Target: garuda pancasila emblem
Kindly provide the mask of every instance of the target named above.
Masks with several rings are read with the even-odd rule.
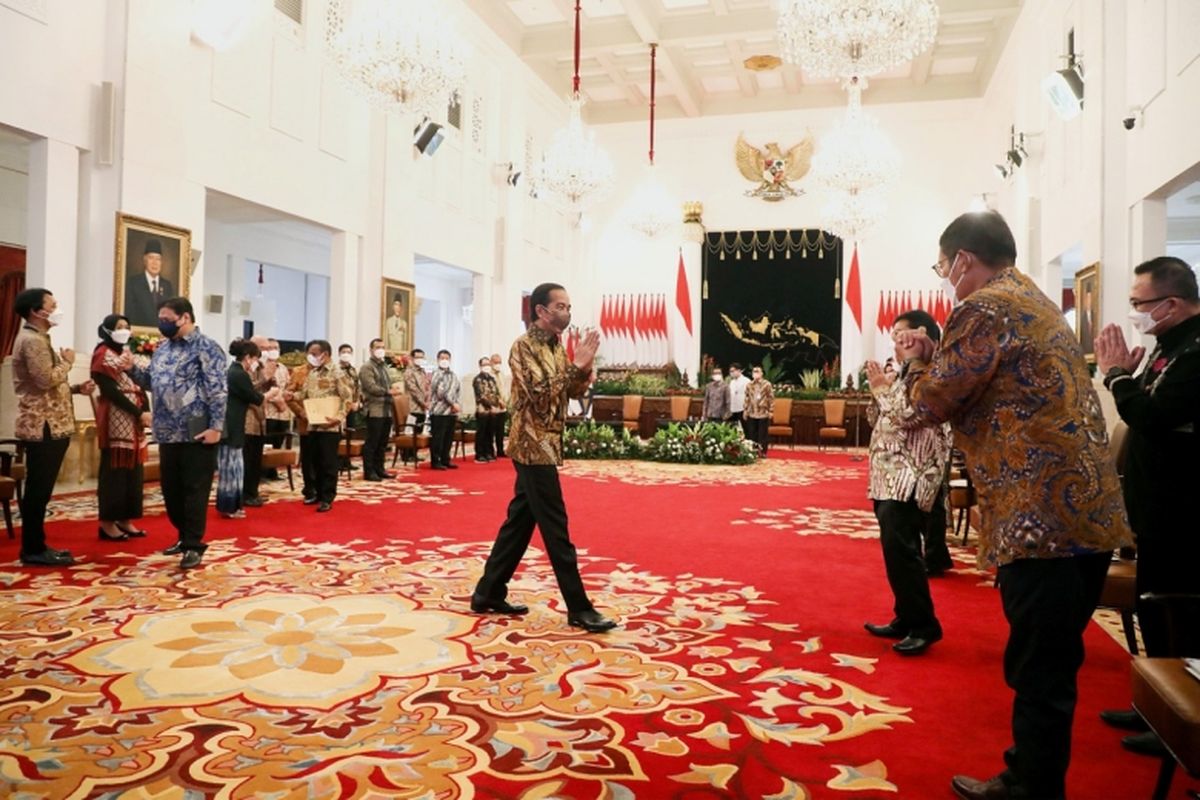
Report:
[[[768,143],[763,151],[746,142],[740,133],[734,150],[738,169],[746,179],[755,182],[758,186],[745,192],[746,196],[759,197],[767,201],[775,202],[789,196],[795,196],[805,193],[803,189],[796,190],[789,185],[789,181],[797,181],[808,173],[814,148],[812,136],[808,136],[785,153],[781,152],[776,142]]]

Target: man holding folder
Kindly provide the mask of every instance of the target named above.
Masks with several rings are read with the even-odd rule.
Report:
[[[304,499],[305,504],[318,504],[317,512],[330,511],[337,491],[339,441],[353,393],[342,371],[331,365],[332,347],[326,340],[311,340],[306,347],[309,369],[303,382],[291,396],[291,405],[296,414],[306,421],[316,484],[316,497]]]

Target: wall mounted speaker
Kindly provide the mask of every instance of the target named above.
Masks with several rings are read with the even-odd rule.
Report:
[[[432,157],[444,139],[442,131],[443,126],[430,120],[427,116],[414,130],[414,146],[419,152],[427,157]]]

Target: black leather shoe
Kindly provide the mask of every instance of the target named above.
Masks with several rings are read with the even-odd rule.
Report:
[[[448,467],[440,464],[435,464],[431,466],[431,469],[436,470],[444,470],[448,469]]]
[[[135,528],[129,528],[117,523],[117,528],[129,537],[132,538],[141,538],[147,535],[146,531]]]
[[[582,628],[591,633],[602,633],[617,627],[617,621],[606,618],[594,609],[580,612],[568,614],[568,624],[573,627]]]
[[[893,645],[892,649],[899,654],[911,656],[920,654],[924,652],[934,643],[941,640],[942,634],[939,633],[935,635],[927,637],[923,637],[911,634]]]
[[[317,497],[313,496],[314,497],[306,497],[303,501],[304,505],[314,505],[319,502]]]
[[[967,800],[1007,800],[1010,796],[1010,792],[999,776],[986,781],[982,781],[962,775],[952,777],[951,787],[957,797]]]
[[[332,507],[332,503],[328,502],[322,502],[317,506],[317,511],[320,513],[329,512]]]
[[[490,613],[514,615],[523,615],[528,613],[529,609],[526,605],[520,604],[512,604],[504,600],[498,601],[492,601],[478,600],[473,597],[470,604],[471,612],[479,614],[486,614]]]
[[[68,551],[62,551],[46,548],[43,552],[34,554],[20,554],[20,561],[23,565],[32,566],[69,566],[75,564],[74,559]]]
[[[884,625],[880,625],[871,623],[864,623],[864,629],[869,633],[880,638],[903,639],[908,636],[908,632],[899,626],[895,620]]]
[[[99,539],[106,541],[126,541],[130,538],[128,533],[122,532],[115,535],[110,534],[101,527],[98,530]]]
[[[1111,726],[1120,729],[1140,732],[1149,731],[1148,726],[1142,717],[1135,710],[1104,710],[1100,712],[1099,716],[1102,721]]]
[[[446,469],[459,469],[458,465],[452,463],[448,463],[444,465]]]
[[[177,542],[163,550],[163,555],[168,555],[168,556],[180,554],[183,550],[181,542],[177,541]]]
[[[397,473],[390,471],[385,471],[379,474],[380,479],[393,479],[397,477]]]
[[[384,480],[381,476],[370,474],[372,475],[364,475],[363,480],[370,482],[380,482]]]
[[[183,554],[180,564],[181,569],[190,569],[200,565],[202,560],[202,555],[201,551],[195,550],[186,550]]]
[[[248,507],[263,507],[265,504],[265,500],[260,497],[254,497],[252,498],[247,498],[243,500],[243,506]]]
[[[1168,756],[1168,751],[1155,733],[1149,731],[1124,737],[1120,740],[1123,748],[1135,753],[1160,758]]]

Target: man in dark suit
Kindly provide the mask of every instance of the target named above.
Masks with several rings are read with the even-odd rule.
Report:
[[[124,314],[133,326],[157,327],[158,306],[164,299],[175,297],[175,290],[170,280],[162,275],[162,242],[157,239],[148,239],[145,245],[143,257],[143,274],[127,276]]]

